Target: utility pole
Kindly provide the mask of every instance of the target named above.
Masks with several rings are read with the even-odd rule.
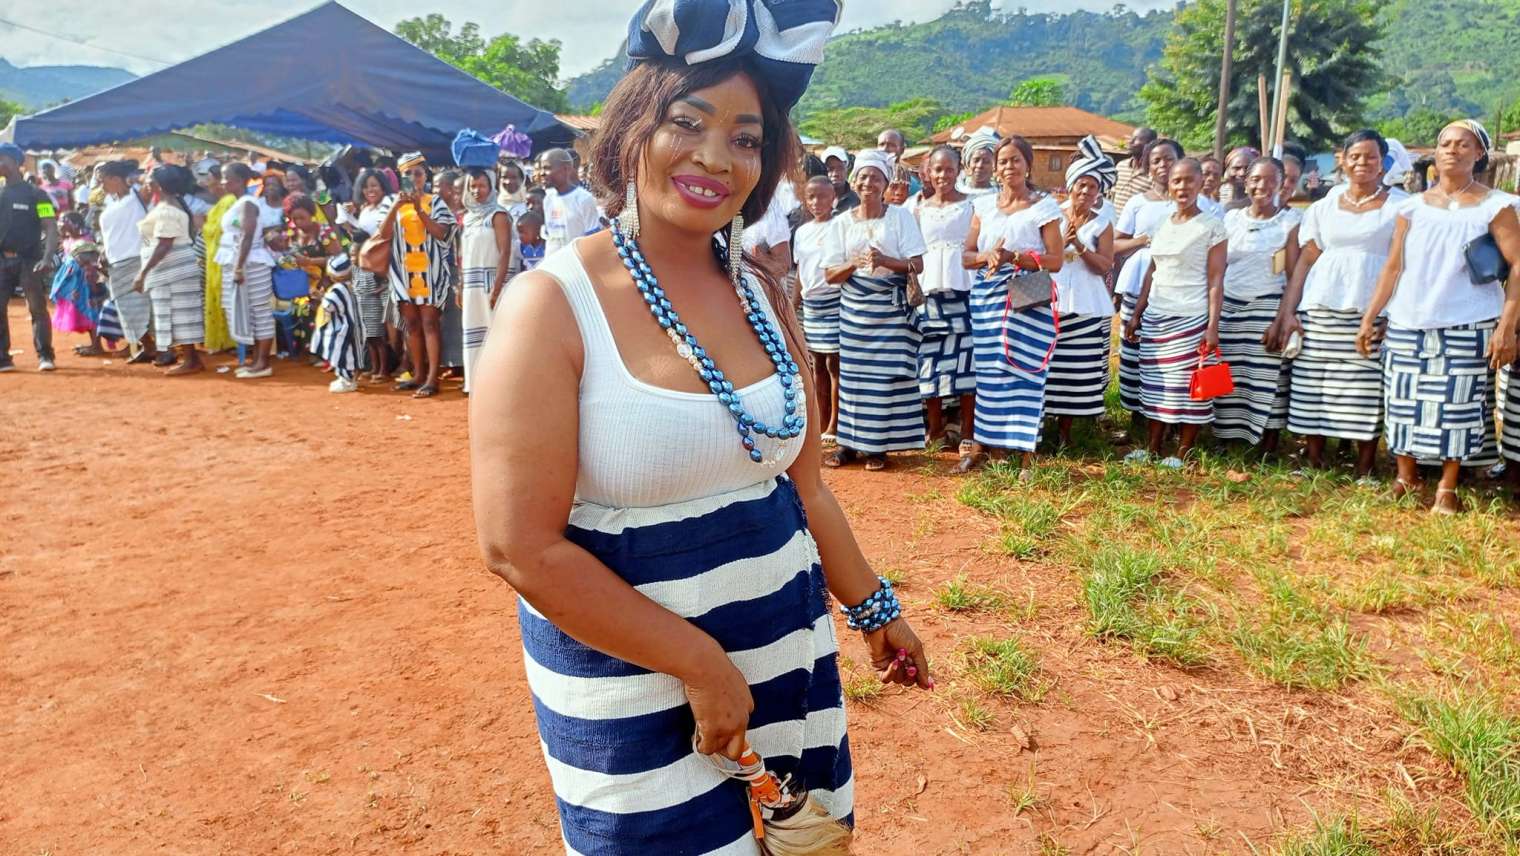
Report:
[[[1227,6],[1221,68],[1221,74],[1215,126],[1214,153],[1215,159],[1223,163],[1227,118],[1227,112],[1230,95],[1237,0],[1228,0]]]
[[[1278,141],[1286,137],[1285,131],[1288,105],[1282,101],[1286,96],[1285,88],[1282,83],[1283,79],[1288,39],[1288,28],[1291,0],[1283,0],[1279,45],[1274,78],[1276,88],[1272,113],[1274,123],[1280,123],[1281,127],[1275,125],[1269,138],[1273,143],[1273,151],[1269,153],[1280,158],[1282,153]]]

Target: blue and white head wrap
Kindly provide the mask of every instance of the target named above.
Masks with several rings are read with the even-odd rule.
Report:
[[[627,52],[631,64],[650,59],[675,59],[691,65],[732,57],[748,57],[765,80],[771,93],[788,112],[804,94],[815,66],[822,60],[824,46],[840,15],[840,0],[646,0],[630,22]]]
[[[1117,170],[1115,162],[1103,152],[1097,138],[1091,134],[1079,141],[1077,158],[1067,169],[1065,178],[1066,186],[1070,190],[1076,181],[1084,176],[1090,176],[1098,183],[1100,193],[1105,194],[1117,183]]]
[[[992,126],[984,126],[966,137],[961,150],[962,160],[968,162],[975,152],[984,149],[994,151],[1002,140]]]

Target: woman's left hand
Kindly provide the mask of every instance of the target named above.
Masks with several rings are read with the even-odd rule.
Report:
[[[873,667],[877,670],[883,683],[894,683],[906,686],[916,685],[924,689],[933,689],[934,682],[929,669],[929,663],[921,642],[905,618],[897,618],[878,631],[862,634],[869,649]]]
[[[145,275],[140,273],[134,278],[132,290],[135,292],[143,292],[145,288]]]

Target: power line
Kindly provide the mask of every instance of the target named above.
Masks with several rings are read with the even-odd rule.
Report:
[[[121,56],[164,66],[169,66],[175,64],[163,60],[147,57],[89,43],[82,40],[23,24],[4,18],[0,18],[0,23],[15,28],[29,31],[61,41],[94,50],[116,54]]]

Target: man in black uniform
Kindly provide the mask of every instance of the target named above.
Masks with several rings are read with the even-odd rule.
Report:
[[[24,179],[20,168],[25,156],[23,151],[15,144],[3,143],[0,147],[0,178],[5,182],[0,191],[0,299],[0,372],[13,371],[15,367],[10,352],[10,335],[8,317],[5,311],[14,292],[19,288],[26,300],[32,323],[34,349],[38,358],[39,371],[53,371],[55,367],[50,319],[47,302],[50,267],[58,244],[54,206],[47,194]]]

